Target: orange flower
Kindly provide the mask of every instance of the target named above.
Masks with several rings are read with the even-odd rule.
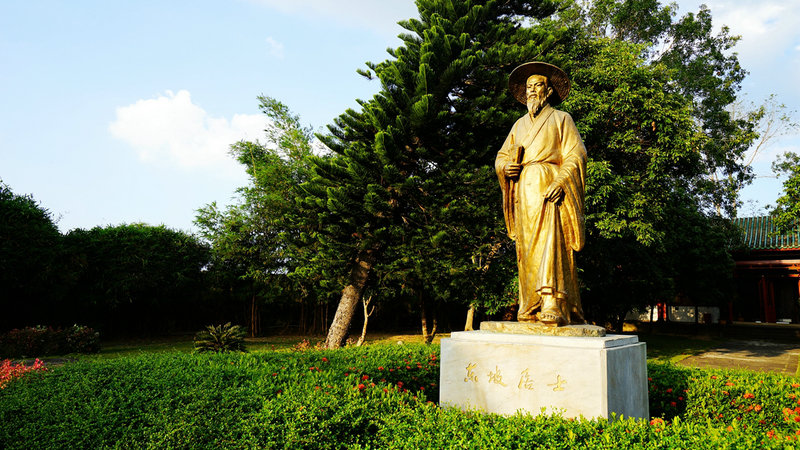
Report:
[[[756,412],[758,412],[762,410],[762,406],[760,405],[755,405],[754,408]]]
[[[748,392],[743,395],[743,398],[747,399],[751,399],[755,397],[754,394]]]

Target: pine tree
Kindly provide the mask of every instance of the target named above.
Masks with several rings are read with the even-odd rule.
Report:
[[[370,100],[361,102],[361,111],[349,110],[337,118],[328,135],[320,137],[336,156],[316,159],[315,179],[308,184],[304,207],[315,210],[319,231],[314,237],[325,246],[316,259],[349,260],[350,273],[325,344],[331,348],[342,345],[354,311],[370,277],[381,279],[381,285],[437,302],[467,291],[467,280],[479,271],[470,256],[484,255],[484,262],[501,254],[496,250],[504,241],[498,209],[498,192],[492,166],[499,136],[505,133],[518,114],[506,86],[507,73],[519,63],[534,59],[543,59],[557,38],[557,29],[523,27],[524,20],[539,20],[555,12],[554,2],[419,0],[419,18],[400,22],[409,33],[401,35],[403,46],[389,51],[391,59],[378,64],[369,63],[361,75],[379,80],[383,89]]]

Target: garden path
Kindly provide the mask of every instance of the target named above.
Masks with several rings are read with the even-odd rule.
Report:
[[[784,374],[795,375],[798,369],[798,362],[800,358],[800,343],[767,341],[763,340],[741,340],[731,339],[723,342],[698,355],[681,360],[678,364],[694,367],[707,368],[740,369],[775,372]]]

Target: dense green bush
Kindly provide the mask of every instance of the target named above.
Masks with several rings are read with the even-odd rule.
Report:
[[[61,355],[73,353],[95,353],[99,351],[99,333],[91,328],[84,326],[74,325],[65,329],[40,326],[14,329],[0,336],[0,357],[23,358],[51,355]]]
[[[432,401],[438,400],[439,347],[419,345],[385,345],[329,351],[316,350],[248,353],[152,354],[108,360],[84,360],[12,380],[0,393],[0,448],[98,448],[102,447],[207,448],[575,448],[746,448],[781,447],[792,444],[800,424],[783,409],[791,400],[797,406],[797,379],[778,375],[689,369],[650,363],[651,401],[666,405],[652,421],[564,419],[556,416],[501,416],[438,408]],[[672,396],[686,398],[681,407]],[[744,411],[755,416],[746,419]]]

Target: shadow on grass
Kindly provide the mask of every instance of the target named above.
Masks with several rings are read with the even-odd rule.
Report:
[[[663,362],[677,362],[689,357],[699,355],[720,344],[722,339],[713,337],[699,336],[689,337],[681,335],[640,334],[639,339],[647,344],[647,360]]]

